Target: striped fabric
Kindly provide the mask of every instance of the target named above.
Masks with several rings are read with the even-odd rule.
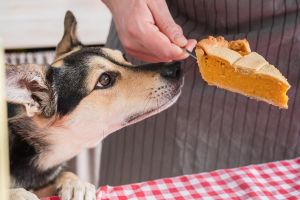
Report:
[[[195,61],[190,58],[184,61],[183,65],[189,68],[182,94],[176,105],[158,115],[132,126],[123,129],[111,135],[104,141],[103,145],[100,172],[100,185],[117,185],[185,174],[204,172],[224,168],[229,168],[284,159],[290,159],[300,155],[300,59],[299,55],[300,47],[300,0],[169,0],[169,7],[177,23],[181,25],[186,36],[190,38],[200,39],[209,35],[222,35],[227,39],[247,38],[253,51],[257,51],[278,68],[289,80],[291,88],[288,94],[290,98],[288,110],[281,110],[265,103],[252,100],[243,96],[209,86],[200,78]],[[112,25],[107,43],[108,47],[122,49],[113,25]]]

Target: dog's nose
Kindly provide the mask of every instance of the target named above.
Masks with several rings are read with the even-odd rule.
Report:
[[[174,62],[172,63],[166,64],[166,66],[164,66],[161,70],[160,75],[165,78],[168,79],[174,79],[179,80],[181,76],[182,72],[181,71],[181,63],[179,62]]]

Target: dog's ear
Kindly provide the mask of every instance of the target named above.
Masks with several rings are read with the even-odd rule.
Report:
[[[62,55],[71,51],[75,48],[80,48],[82,45],[77,36],[76,30],[77,24],[76,18],[75,17],[71,11],[67,11],[65,15],[64,24],[64,34],[61,40],[57,46],[56,50],[56,54],[55,58],[57,58]]]
[[[10,65],[6,65],[6,96],[7,102],[15,104],[23,105],[25,109],[28,116],[30,117],[41,114],[45,117],[49,117],[53,116],[56,110],[55,96],[51,85],[53,71],[48,66],[42,65],[27,64],[25,65],[20,65],[16,66]]]

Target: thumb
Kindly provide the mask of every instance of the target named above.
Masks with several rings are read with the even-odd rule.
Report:
[[[156,24],[162,33],[163,33],[168,37],[171,42],[181,47],[183,47],[187,44],[187,40],[183,34],[182,28],[178,25],[175,22],[172,16],[171,15],[165,0],[159,0],[157,1],[149,0],[147,4],[152,14]]]

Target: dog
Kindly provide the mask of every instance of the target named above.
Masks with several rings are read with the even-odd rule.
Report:
[[[61,196],[63,200],[80,199],[90,200],[95,198],[95,187],[91,184],[83,182],[73,173],[64,171],[63,164],[75,156],[84,149],[95,147],[99,143],[108,135],[124,127],[135,123],[160,112],[174,104],[180,95],[183,82],[183,74],[179,62],[148,64],[136,66],[127,61],[121,51],[98,47],[84,47],[76,35],[77,22],[72,12],[68,11],[65,16],[64,27],[64,34],[56,49],[55,61],[50,65],[25,64],[17,65],[6,64],[6,82],[8,113],[9,141],[10,169],[11,184],[10,195],[10,200],[37,200],[39,196],[54,194]]]

